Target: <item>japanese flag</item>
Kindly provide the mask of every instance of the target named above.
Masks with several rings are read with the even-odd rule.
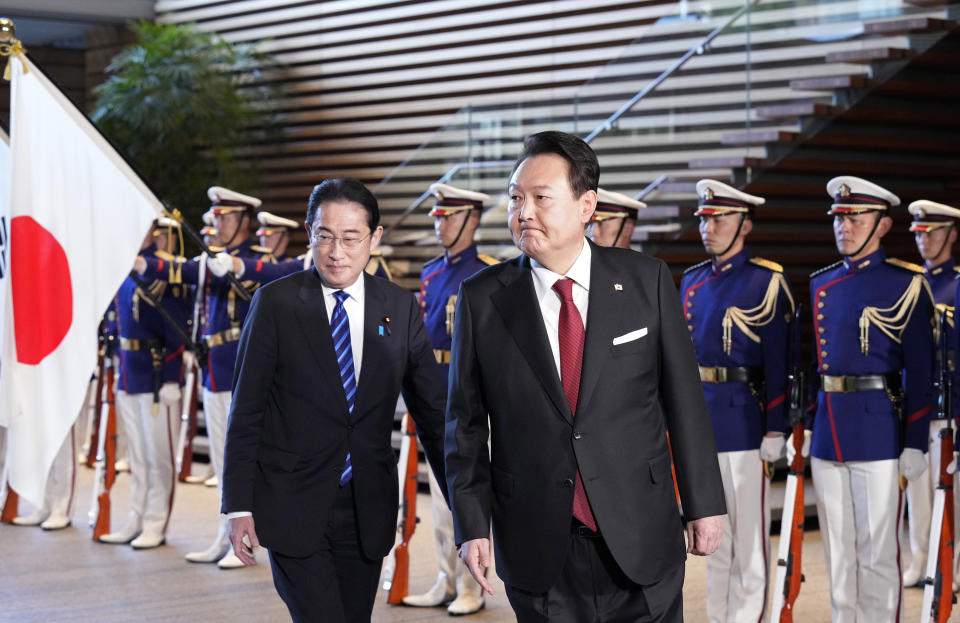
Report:
[[[152,221],[162,213],[162,204],[86,118],[40,70],[24,57],[13,57],[11,88],[10,164],[7,270],[2,279],[2,311],[0,387],[0,420],[8,423],[9,480],[14,489],[35,506],[41,503],[48,469],[79,413],[96,359],[98,322],[129,271]]]

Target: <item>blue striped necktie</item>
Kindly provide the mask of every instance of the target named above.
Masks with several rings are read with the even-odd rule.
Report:
[[[342,383],[346,398],[348,410],[351,414],[354,408],[357,389],[351,343],[349,321],[343,302],[350,296],[344,290],[334,291],[334,295],[337,300],[331,319],[331,330]],[[352,465],[349,450],[348,452],[344,468],[339,481],[341,487],[347,484],[352,478]]]

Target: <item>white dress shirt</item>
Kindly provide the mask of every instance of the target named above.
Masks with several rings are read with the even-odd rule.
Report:
[[[341,289],[349,295],[343,305],[348,317],[350,332],[351,346],[353,357],[355,380],[359,385],[363,349],[364,331],[364,300],[365,294],[364,275],[362,271],[360,275],[353,284],[343,288],[332,288],[322,284],[322,288],[328,321],[332,324],[332,315],[337,302],[334,293]]]
[[[568,271],[563,276],[546,268],[531,258],[531,262],[535,294],[540,307],[548,339],[559,376],[561,371],[558,330],[561,301],[560,296],[552,288],[557,280],[567,277],[574,281],[572,289],[572,297],[586,327],[590,279],[591,257],[590,245],[584,237],[582,250]]]
[[[364,273],[361,273],[357,280],[351,285],[341,289],[349,295],[343,304],[348,317],[350,330],[351,348],[353,357],[355,381],[359,386],[359,379],[363,352],[364,304],[365,289],[364,282]],[[332,315],[337,302],[334,293],[342,288],[332,288],[322,284],[322,289],[328,322],[332,322]],[[237,511],[226,514],[227,519],[253,515],[251,511]]]

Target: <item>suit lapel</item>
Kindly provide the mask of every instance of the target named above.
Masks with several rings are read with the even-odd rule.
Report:
[[[513,338],[548,395],[564,419],[572,425],[572,416],[564,394],[547,336],[541,311],[536,299],[529,259],[524,256],[517,258],[514,270],[504,270],[499,277],[504,286],[491,297],[493,302]]]
[[[380,282],[381,278],[364,273],[362,276],[365,280],[364,287],[364,334],[361,373],[357,381],[357,398],[351,419],[355,420],[362,417],[367,406],[365,396],[376,394],[370,386],[378,378],[384,378],[375,372],[381,364],[390,360],[389,356],[383,348],[383,339],[390,339],[390,336],[379,336],[379,326],[385,324],[384,319],[391,316],[387,306],[385,293]]]
[[[305,277],[298,294],[303,304],[297,307],[296,315],[302,331],[318,365],[317,379],[329,379],[336,384],[338,388],[330,393],[337,399],[343,412],[347,413],[346,397],[340,381],[340,371],[337,362],[324,300],[321,281],[315,270],[311,270]]]
[[[590,276],[590,286],[586,328],[580,387],[577,405],[577,414],[587,408],[603,367],[610,354],[614,332],[621,324],[620,319],[624,309],[625,302],[622,289],[617,291],[613,286],[617,279],[617,267],[609,263],[600,248],[588,241],[592,246]]]

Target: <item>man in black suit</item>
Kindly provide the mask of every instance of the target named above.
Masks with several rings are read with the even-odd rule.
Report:
[[[295,621],[370,621],[382,560],[394,542],[398,504],[397,463],[390,441],[395,407],[401,391],[415,421],[422,445],[439,481],[444,482],[442,459],[444,386],[416,299],[401,287],[363,273],[371,252],[382,235],[376,198],[359,182],[349,177],[322,182],[311,194],[306,221],[315,267],[275,281],[256,292],[240,340],[226,446],[222,512],[230,516],[233,549],[245,564],[254,564],[253,548],[261,544],[269,550],[275,585]]]
[[[508,185],[508,220],[514,241],[524,254],[515,260],[489,267],[463,283],[458,298],[450,369],[445,448],[448,489],[461,556],[486,591],[492,588],[483,576],[490,563],[489,526],[492,521],[498,571],[519,621],[681,621],[684,560],[683,528],[672,481],[666,432],[670,433],[678,488],[687,525],[687,553],[711,554],[720,542],[724,498],[711,424],[699,379],[697,365],[671,274],[663,262],[626,249],[596,247],[582,233],[596,206],[599,168],[594,152],[579,138],[559,132],[545,132],[528,137]]]

